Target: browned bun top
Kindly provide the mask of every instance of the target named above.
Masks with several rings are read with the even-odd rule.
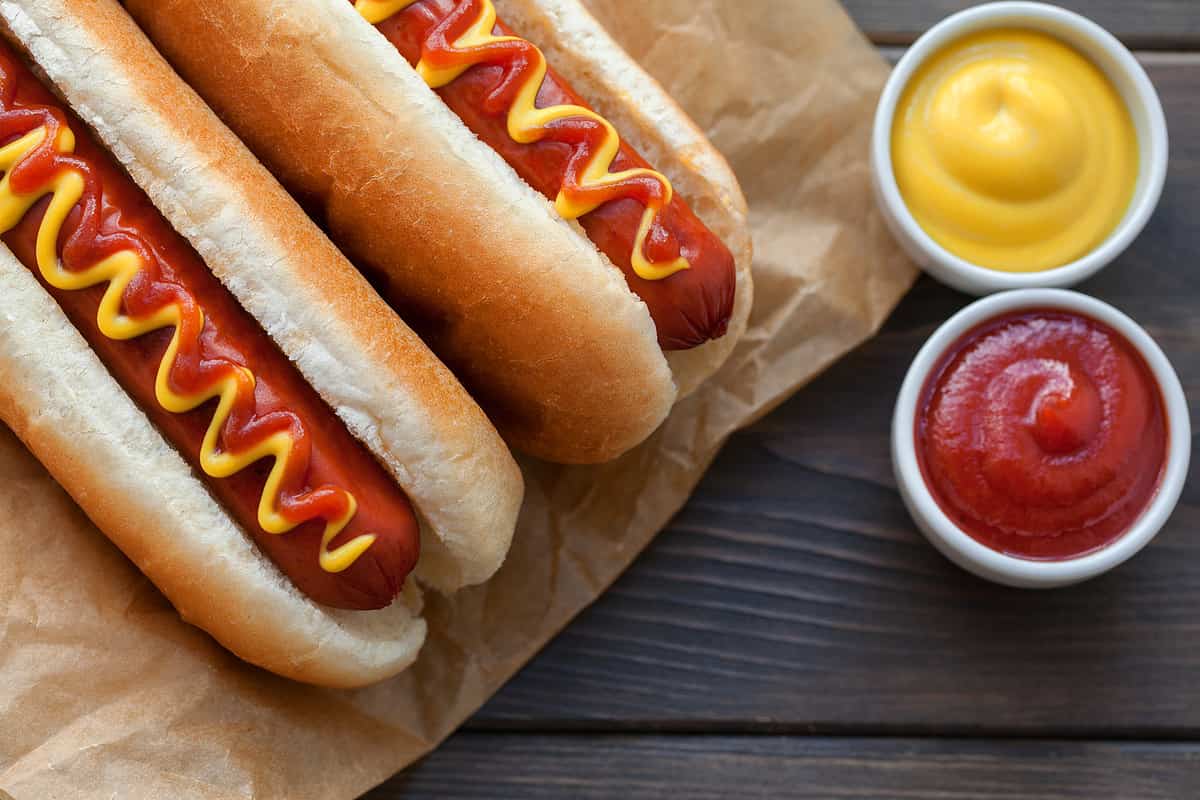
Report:
[[[699,212],[732,249],[738,262],[740,292],[730,335],[694,351],[664,357],[645,305],[629,290],[622,275],[572,222],[567,222],[443,104],[396,51],[346,0],[294,0],[282,5],[253,0],[126,0],[126,5],[172,62],[298,197],[323,218],[334,238],[462,379],[512,444],[537,456],[564,462],[593,462],[613,458],[644,439],[662,421],[677,396],[676,381],[689,390],[724,360],[744,326],[749,304],[748,250],[742,198],[723,161],[658,86],[627,59],[591,66],[597,72],[613,71],[614,86],[579,81],[583,86],[620,97],[643,96],[641,101],[664,109],[658,117],[626,115],[629,127],[666,123],[668,130],[642,137],[652,157],[686,144],[696,159],[670,158],[668,173],[682,187],[702,187]],[[583,12],[564,25],[598,26]],[[716,177],[691,181],[697,165]],[[620,53],[601,30],[597,36]]]

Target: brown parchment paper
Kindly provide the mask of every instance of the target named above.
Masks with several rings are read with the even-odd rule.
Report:
[[[7,430],[0,428],[0,787],[20,800],[62,797],[352,799],[432,749],[614,579],[682,505],[726,436],[769,410],[812,376],[872,333],[912,281],[914,271],[886,236],[868,189],[867,145],[870,116],[887,68],[832,0],[590,0],[597,15],[708,131],[735,168],[750,201],[755,241],[756,305],[748,333],[721,374],[680,406],[650,441],[615,463],[591,469],[525,463],[528,495],[513,549],[496,579],[450,598],[428,597],[429,640],[415,668],[394,680],[359,692],[331,691],[295,684],[242,664],[178,617],[154,588],[92,526]]]

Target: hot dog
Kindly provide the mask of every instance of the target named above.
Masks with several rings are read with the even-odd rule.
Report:
[[[349,0],[359,13],[376,27],[474,133],[504,158],[532,187],[551,200],[563,193],[556,207],[565,217],[577,215],[590,240],[624,273],[630,289],[644,301],[655,324],[659,343],[665,350],[688,349],[725,335],[733,308],[735,277],[733,256],[717,236],[700,222],[666,177],[655,170],[549,66],[538,48],[498,20],[492,0]],[[520,141],[513,137],[513,127],[524,131]],[[642,232],[649,211],[650,226]]]
[[[291,677],[333,685],[357,685],[396,672],[412,661],[423,634],[412,573],[445,590],[487,578],[502,561],[520,500],[520,475],[498,436],[452,378],[156,55],[121,9],[112,1],[32,0],[0,6],[6,42],[0,43],[0,314],[11,323],[0,341],[0,414],[97,522],[187,616],[243,657]],[[175,193],[163,178],[172,168],[191,167],[191,187]],[[343,359],[342,376],[314,366],[313,355]],[[293,270],[293,283],[277,280],[280,268]],[[379,418],[373,425],[355,419],[364,413]],[[423,532],[429,551],[418,560]],[[35,76],[27,59],[54,85]],[[74,367],[50,368],[69,357]]]
[[[317,602],[340,608],[369,609],[389,606],[418,558],[417,523],[406,496],[315,394],[292,365],[136,187],[5,45],[0,44],[0,139],[10,142],[0,153],[9,185],[0,188],[0,237],[20,262],[33,272],[122,385],[164,435],[209,480],[208,486],[298,589]],[[78,175],[81,192],[73,202],[60,174]],[[158,395],[159,375],[166,375],[168,405],[193,408],[173,413]],[[228,466],[200,464],[208,436],[214,437],[208,462],[224,456]],[[255,452],[272,449],[275,461],[252,468]],[[97,269],[115,260],[129,261],[130,271]],[[208,401],[217,394],[229,407],[215,413]],[[56,244],[39,259],[38,242],[43,238]],[[65,198],[69,213],[60,219],[53,207]],[[287,527],[287,536],[273,535],[266,526]],[[135,323],[129,332],[119,330],[121,319]],[[103,226],[103,220],[116,218],[120,225]],[[264,518],[279,516],[278,526]],[[263,502],[272,510],[260,515]],[[327,529],[335,536],[322,542]]]
[[[751,292],[745,204],[725,162],[669,98],[614,43],[574,0],[404,0],[297,0],[285,10],[250,0],[122,0],[171,61],[311,211],[474,393],[511,443],[542,458],[572,462],[606,461],[642,440],[661,422],[675,400],[691,391],[726,358],[746,324]],[[303,157],[296,145],[302,140],[317,144],[322,159]]]

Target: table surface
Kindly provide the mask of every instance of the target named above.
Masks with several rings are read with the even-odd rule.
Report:
[[[923,277],[879,334],[755,426],[732,437],[686,507],[625,575],[434,753],[364,798],[626,798],[748,796],[814,798],[1188,798],[1200,796],[1200,539],[1200,458],[1170,524],[1147,550],[1120,569],[1076,588],[1041,593],[1004,589],[971,577],[944,560],[920,537],[903,509],[890,470],[887,440],[892,402],[909,361],[934,328],[968,299]],[[1146,230],[1126,254],[1080,289],[1117,305],[1145,325],[1176,365],[1200,431],[1200,223],[1200,3],[1195,0],[1062,0],[1104,25],[1137,50],[1164,102],[1171,138],[1171,166],[1161,204]],[[899,47],[965,2],[954,0],[846,0],[847,8],[874,43]]]

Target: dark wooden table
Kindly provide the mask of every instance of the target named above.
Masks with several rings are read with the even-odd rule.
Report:
[[[1200,788],[1200,458],[1170,525],[1145,552],[1116,571],[1079,587],[1040,593],[1004,589],[967,576],[936,553],[914,529],[895,490],[886,444],[893,400],[908,363],[928,334],[968,299],[923,277],[877,336],[757,425],[732,437],[691,501],[630,570],[438,751],[370,794],[367,798],[659,798],[790,797],[813,798],[1198,798]],[[1200,6],[1197,0],[1073,0],[1062,3],[1096,19],[1138,50],[1165,104],[1171,139],[1171,165],[1161,205],[1145,231],[1123,258],[1080,288],[1115,304],[1144,324],[1172,358],[1200,422]],[[884,47],[900,47],[964,2],[954,0],[845,0],[848,9],[872,40]]]

